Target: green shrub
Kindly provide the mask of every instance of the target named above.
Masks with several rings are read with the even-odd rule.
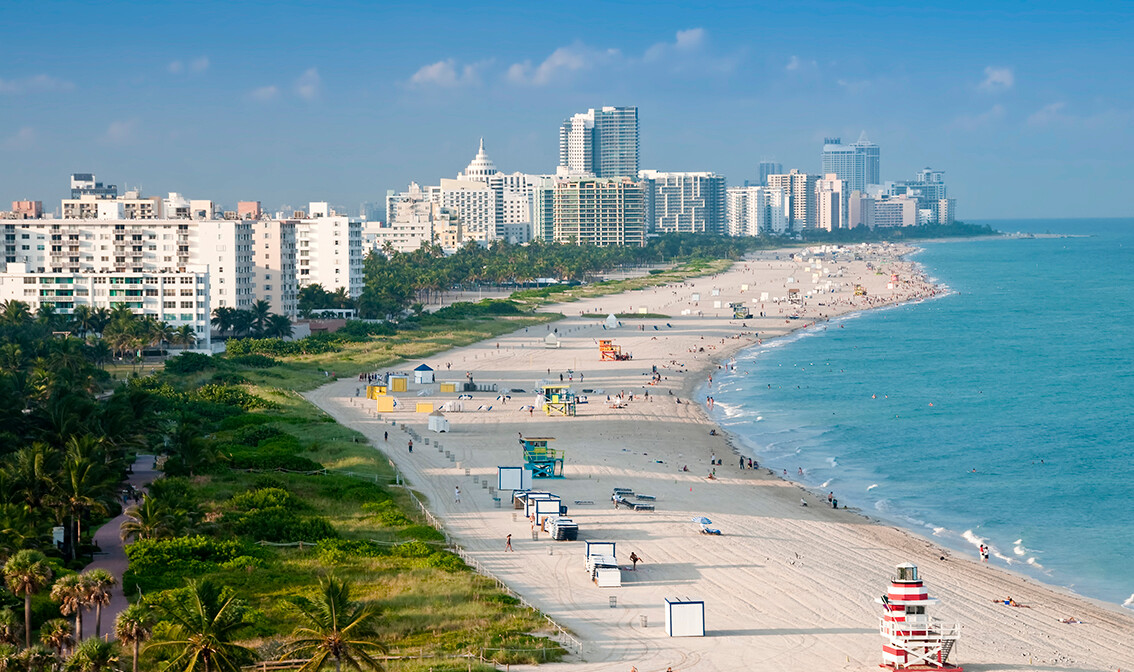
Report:
[[[406,538],[423,540],[424,541],[444,541],[445,537],[441,532],[431,526],[418,524],[409,526],[400,531],[400,536]]]
[[[269,356],[262,354],[255,353],[243,355],[231,356],[226,359],[236,365],[251,368],[268,368],[279,365],[279,361]]]
[[[285,489],[272,487],[242,492],[234,495],[228,504],[238,511],[250,511],[258,509],[275,508],[282,508],[292,510],[300,510],[306,505]]]
[[[370,541],[336,539],[324,539],[319,541],[316,549],[317,557],[322,564],[337,565],[357,558],[368,557],[376,557],[387,554],[387,548]]]
[[[130,595],[140,588],[144,592],[172,588],[181,584],[184,577],[201,575],[218,569],[221,564],[242,556],[258,556],[257,550],[236,539],[217,540],[199,535],[169,539],[140,540],[126,547],[129,566],[123,578],[123,591]]]
[[[220,565],[222,569],[229,570],[247,570],[262,567],[264,566],[264,562],[261,558],[245,555],[243,555],[224,562]]]
[[[241,470],[281,470],[299,472],[314,472],[323,469],[323,465],[308,458],[294,454],[264,453],[251,449],[251,451],[234,451],[229,454],[231,468]]]
[[[277,405],[260,398],[237,387],[215,384],[207,384],[193,391],[193,396],[202,401],[229,406],[238,407],[246,411],[261,408],[273,408]]]
[[[220,429],[225,430],[232,430],[254,425],[258,425],[277,421],[277,418],[267,415],[251,413],[245,413],[224,419],[220,424]]]
[[[390,554],[396,557],[411,558],[427,558],[435,552],[433,547],[421,541],[413,540],[392,547]]]
[[[214,367],[214,362],[210,356],[199,353],[184,352],[177,356],[167,359],[164,366],[165,370],[171,373],[178,374],[186,374],[198,372]]]
[[[451,572],[467,571],[468,567],[460,557],[448,551],[436,551],[427,557],[426,564],[427,566]]]
[[[224,521],[230,522],[234,533],[259,541],[265,541],[277,543],[296,542],[316,542],[323,539],[338,537],[338,533],[326,518],[316,516],[302,517],[293,511],[280,506],[252,510],[245,513],[227,514]]]
[[[391,499],[379,502],[372,502],[364,503],[361,508],[365,512],[373,514],[382,525],[393,527],[399,527],[412,525],[412,521],[401,512]]]
[[[249,382],[247,378],[239,373],[227,372],[217,372],[211,376],[210,381],[211,383],[221,385],[237,385],[246,384]]]
[[[276,427],[260,424],[244,427],[239,429],[234,433],[233,440],[237,443],[249,446],[258,446],[261,442],[284,434],[282,430]]]

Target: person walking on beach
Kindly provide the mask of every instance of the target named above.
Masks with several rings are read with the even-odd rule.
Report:
[[[629,557],[632,563],[632,571],[636,571],[636,566],[637,562],[641,561],[640,557],[635,554],[637,553],[632,552]]]
[[[455,486],[455,503],[460,503],[461,501],[461,494],[459,486]]]
[[[384,442],[388,442],[388,431],[384,431]]]
[[[514,552],[514,549],[512,547],[512,535],[508,534],[506,537],[506,541],[505,552]]]
[[[413,452],[413,442],[411,438],[408,442],[408,452],[411,453]]]

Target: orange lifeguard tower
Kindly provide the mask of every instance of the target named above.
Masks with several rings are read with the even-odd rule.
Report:
[[[891,578],[891,583],[886,595],[876,599],[886,611],[880,620],[880,634],[887,640],[883,645],[883,662],[881,667],[893,670],[948,670],[954,672],[962,672],[962,668],[948,663],[948,658],[959,637],[960,626],[956,624],[947,624],[928,615],[927,607],[938,604],[938,599],[929,597],[924,583],[918,576],[917,566],[909,563],[897,565],[897,575]]]
[[[611,339],[599,339],[600,361],[625,361],[631,359],[630,353],[622,353],[621,346],[615,345]]]

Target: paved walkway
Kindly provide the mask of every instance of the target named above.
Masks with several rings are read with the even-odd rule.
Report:
[[[130,604],[122,591],[122,577],[128,565],[128,561],[120,535],[122,524],[128,519],[124,512],[102,526],[94,533],[94,541],[102,552],[96,555],[94,561],[85,567],[84,571],[98,568],[105,569],[112,573],[117,580],[117,585],[113,588],[111,601],[109,605],[103,607],[102,620],[102,636],[107,639],[114,639],[114,623],[117,615]],[[133,472],[129,477],[128,482],[140,491],[144,491],[146,486],[162,474],[153,468],[155,456],[139,455],[133,466]],[[83,620],[84,636],[93,636],[95,632],[95,609],[84,610]]]

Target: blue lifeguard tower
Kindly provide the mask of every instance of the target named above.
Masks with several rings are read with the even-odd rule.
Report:
[[[525,463],[524,467],[531,470],[533,478],[564,478],[563,468],[564,464],[563,451],[555,450],[548,447],[549,442],[556,439],[548,437],[525,437],[521,436],[519,440],[522,447]]]

